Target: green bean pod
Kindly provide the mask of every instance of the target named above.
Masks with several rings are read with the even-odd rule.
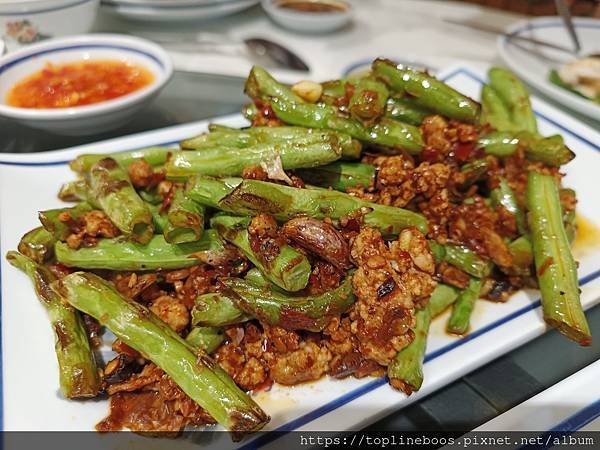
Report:
[[[132,163],[137,160],[143,158],[146,162],[152,166],[159,166],[165,163],[173,149],[165,147],[150,147],[131,151],[110,153],[111,154],[84,154],[80,155],[70,162],[70,167],[73,171],[84,174],[90,170],[98,162],[106,158],[113,158],[121,167],[126,168]]]
[[[264,69],[258,66],[253,66],[246,81],[244,89],[245,94],[254,99],[280,98],[285,101],[295,103],[304,103],[304,100],[293,92],[290,88],[278,82]]]
[[[266,259],[261,253],[254,250],[252,246],[247,228],[250,222],[250,218],[227,216],[214,216],[211,220],[211,228],[217,230],[222,237],[240,249],[244,254],[263,274],[269,280],[286,291],[294,292],[306,288],[311,271],[311,267],[307,257],[287,244],[280,247],[277,255]]]
[[[454,302],[458,296],[458,290],[452,287],[442,284],[438,284],[433,292],[427,305],[422,309],[417,311],[415,315],[416,320],[416,324],[413,330],[415,336],[413,341],[406,347],[397,353],[394,359],[387,368],[388,377],[392,386],[410,395],[412,392],[417,391],[421,388],[423,380],[423,360],[424,362],[428,334],[432,318],[438,315]]]
[[[424,142],[419,128],[393,119],[383,118],[373,125],[367,126],[356,120],[339,116],[337,108],[324,104],[296,104],[275,97],[271,102],[271,107],[280,120],[293,125],[333,130],[347,134],[360,141],[388,148],[394,151],[404,150],[411,154],[419,154],[424,146]]]
[[[176,189],[167,214],[167,221],[164,226],[163,233],[166,241],[173,244],[180,244],[198,241],[202,236],[204,229],[204,222],[205,208],[191,199],[183,189]]]
[[[429,241],[432,252],[437,263],[444,261],[475,277],[482,278],[486,277],[491,273],[492,263],[482,258],[474,252],[464,246],[450,244],[442,245],[432,240]]]
[[[533,172],[529,172],[527,188],[527,205],[529,212],[529,225],[538,280],[541,292],[544,318],[549,325],[554,327],[569,338],[585,346],[591,344],[591,333],[580,300],[580,292],[577,274],[577,266],[573,257],[564,227],[557,183],[554,177]]]
[[[255,127],[244,129],[237,129],[211,124],[209,128],[209,132],[181,142],[180,147],[184,150],[202,150],[228,147],[245,148],[263,144],[276,144],[287,145],[291,140],[295,144],[314,144],[331,142],[336,141],[341,148],[342,158],[347,159],[356,159],[360,157],[362,147],[358,141],[345,134],[324,130],[288,126],[274,127]]]
[[[376,168],[369,164],[346,162],[341,161],[310,169],[301,169],[296,172],[301,177],[303,181],[309,184],[325,188],[331,188],[345,193],[347,189],[361,186],[367,188],[371,186],[374,182],[376,172]]]
[[[515,217],[517,228],[520,234],[526,234],[527,230],[525,216],[518,204],[516,197],[505,178],[500,178],[498,187],[492,190],[490,197],[494,208],[500,206],[504,207],[507,211]]]
[[[468,162],[461,167],[461,173],[465,176],[461,184],[460,183],[460,188],[465,189],[469,187],[482,179],[487,172],[489,167],[489,162],[485,159],[477,159]]]
[[[47,231],[53,235],[56,240],[64,240],[72,233],[68,222],[75,222],[87,213],[91,212],[94,208],[86,202],[82,202],[75,206],[42,211],[38,213],[39,220]],[[60,220],[68,217],[69,221]]]
[[[293,142],[269,144],[261,144],[245,148],[216,148],[199,151],[176,151],[165,165],[167,178],[178,179],[197,174],[212,176],[240,176],[245,168],[251,166],[259,166],[264,162],[275,161],[276,158],[280,158],[283,169],[288,170],[318,166],[338,160],[343,154],[336,135],[332,135],[330,140],[317,143],[311,143],[304,145]]]
[[[515,135],[514,133],[506,131],[497,131],[485,135],[479,138],[477,142],[477,147],[483,149],[486,154],[500,157],[504,157],[512,155],[516,152],[520,141]]]
[[[372,70],[375,76],[384,81],[392,90],[412,96],[417,104],[450,118],[474,124],[479,119],[480,109],[479,104],[468,97],[460,93],[448,85],[425,73],[400,65],[396,65],[389,60],[377,59],[372,63]]]
[[[89,173],[90,194],[110,219],[124,234],[129,236],[135,241],[141,243],[149,242],[153,234],[153,224],[152,215],[146,204],[138,195],[128,179],[127,175],[114,159],[106,158],[94,164]]]
[[[448,321],[447,327],[447,331],[454,334],[464,334],[468,331],[470,324],[470,319],[474,308],[475,302],[479,297],[482,285],[482,281],[477,278],[472,278],[467,288],[460,293],[454,304],[451,315]]]
[[[355,299],[352,289],[351,276],[348,276],[337,288],[317,296],[293,296],[268,287],[260,286],[238,278],[224,278],[220,281],[233,293],[236,304],[243,311],[265,323],[280,326],[287,329],[300,329],[312,331],[320,331],[326,326],[332,316],[343,313],[354,303]]]
[[[209,293],[201,295],[196,298],[191,312],[192,320],[192,325],[196,326],[213,327],[217,327],[231,325],[244,322],[252,318],[237,307],[233,298],[225,293],[220,292],[218,293]]]
[[[353,92],[349,100],[348,109],[352,117],[362,122],[371,123],[383,116],[386,107],[386,103],[389,96],[389,92],[385,84],[373,78],[362,78],[353,83]]]
[[[54,245],[56,240],[52,234],[43,227],[38,227],[26,233],[21,239],[18,245],[18,251],[40,265],[52,257],[54,253]]]
[[[527,131],[537,134],[537,120],[533,111],[530,100],[528,91],[522,82],[510,71],[506,69],[498,67],[492,67],[488,72],[488,76],[490,85],[495,91],[508,109],[512,124],[518,126],[518,129]]]
[[[481,110],[480,123],[484,125],[489,124],[497,130],[500,131],[518,131],[519,127],[514,125],[512,122],[511,114],[507,106],[492,86],[486,84],[482,86],[481,95]]]
[[[386,111],[386,116],[393,119],[416,126],[420,126],[425,118],[434,114],[432,111],[417,104],[413,98],[409,97],[390,97],[387,102]]]
[[[270,214],[279,220],[285,221],[300,215],[307,215],[313,218],[338,220],[357,212],[361,214],[365,225],[377,228],[386,236],[397,236],[403,228],[415,227],[426,234],[428,225],[427,220],[419,214],[404,209],[371,203],[341,192],[323,189],[303,189],[252,180],[244,180],[229,194],[219,200],[218,205],[223,210],[237,214],[246,214],[250,215],[262,212]]]
[[[90,346],[86,329],[78,313],[70,306],[64,302],[62,298],[50,289],[50,284],[56,281],[56,277],[47,268],[16,252],[8,252],[7,259],[10,264],[27,274],[33,283],[36,294],[48,313],[55,338],[55,350],[59,368],[59,376],[61,392],[65,398],[80,398],[97,396],[101,387],[101,383],[93,352]]]
[[[182,244],[171,244],[165,241],[164,236],[156,235],[145,245],[130,241],[126,241],[121,238],[105,239],[100,239],[96,246],[72,249],[62,242],[55,243],[55,253],[58,261],[70,267],[85,269],[130,270],[135,271],[178,269],[185,268],[200,264],[225,253],[223,243],[215,232],[211,230],[207,230],[199,241]]]
[[[216,327],[193,327],[185,338],[186,342],[195,348],[207,354],[213,353],[225,340],[225,335],[222,328]]]
[[[113,286],[101,278],[91,273],[75,272],[52,285],[52,289],[64,298],[75,308],[95,318],[126,344],[141,353],[143,357],[153,362],[168,374],[183,391],[209,413],[214,419],[228,430],[238,432],[251,432],[262,428],[270,419],[251,398],[241,390],[220,366],[207,355],[184,340],[149,310],[139,303],[127,299],[117,292]]]

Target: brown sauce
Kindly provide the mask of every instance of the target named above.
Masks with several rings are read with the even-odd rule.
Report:
[[[332,13],[343,12],[347,10],[347,6],[343,3],[334,2],[330,2],[294,0],[281,0],[276,3],[277,6],[301,12],[320,13]]]

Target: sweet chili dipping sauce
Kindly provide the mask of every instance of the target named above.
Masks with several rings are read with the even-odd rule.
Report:
[[[124,96],[140,89],[150,84],[154,78],[153,73],[142,67],[115,60],[96,60],[94,61],[80,61],[58,65],[49,63],[42,70],[27,77],[13,86],[9,91],[6,98],[7,105],[24,108],[64,108],[89,105]]]

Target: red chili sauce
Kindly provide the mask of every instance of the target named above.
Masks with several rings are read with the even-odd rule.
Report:
[[[127,95],[148,85],[153,81],[154,77],[150,71],[142,67],[115,60],[97,60],[95,61],[81,61],[57,65],[49,63],[41,70],[25,78],[13,86],[9,91],[6,97],[7,105],[23,108],[64,108],[95,104]]]

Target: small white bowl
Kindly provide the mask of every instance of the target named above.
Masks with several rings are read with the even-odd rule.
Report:
[[[302,0],[302,2],[307,2],[322,3],[341,6],[343,10],[332,12],[305,12],[283,7],[278,5],[283,0],[262,0],[261,3],[263,8],[273,21],[286,28],[296,31],[307,33],[322,33],[334,31],[346,25],[351,21],[353,13],[352,5],[348,2],[341,0]]]
[[[82,135],[106,131],[123,125],[148,104],[168,82],[173,72],[173,67],[169,56],[161,47],[147,40],[131,36],[103,34],[92,34],[50,40],[29,46],[0,58],[0,115],[20,122],[28,126],[45,130],[64,135]],[[154,79],[149,85],[127,95],[95,104],[65,108],[40,109],[12,107],[6,104],[7,93],[16,83],[28,76],[41,70],[47,63],[61,64],[83,60],[116,60],[144,67],[154,75]]]
[[[99,6],[100,0],[0,0],[0,38],[4,40],[9,51],[20,47],[49,38],[86,33],[90,30],[95,20]]]

